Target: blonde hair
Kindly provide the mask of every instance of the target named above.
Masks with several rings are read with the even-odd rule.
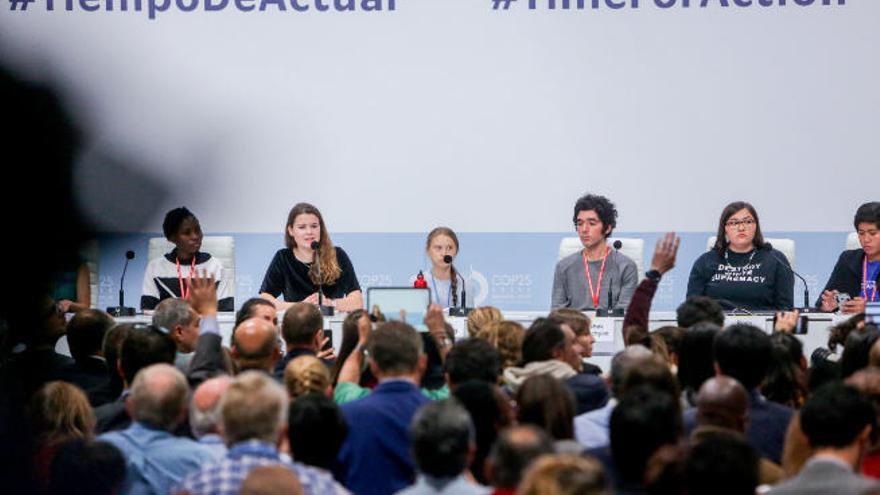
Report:
[[[289,395],[291,399],[310,393],[314,393],[325,394],[330,386],[331,382],[330,374],[327,366],[316,357],[307,355],[298,357],[289,362],[284,371],[284,382]]]
[[[254,439],[275,443],[287,419],[289,400],[285,389],[269,376],[262,372],[250,370],[236,376],[221,399],[220,406],[221,426],[227,447],[246,440]]]
[[[28,411],[32,428],[37,439],[42,443],[53,443],[82,438],[91,438],[94,433],[96,421],[93,411],[84,392],[74,385],[61,381],[52,381],[40,388],[30,400]]]
[[[467,328],[470,337],[474,337],[482,329],[488,324],[492,322],[503,321],[503,315],[499,309],[491,306],[482,306],[484,307],[475,308],[469,315],[467,321]]]
[[[483,329],[479,331],[475,337],[485,340],[497,349],[501,357],[502,368],[506,368],[517,365],[521,360],[522,350],[522,346],[525,330],[522,325],[516,322],[507,320],[489,322]]]
[[[538,458],[525,473],[522,481],[517,491],[517,495],[600,495],[609,493],[605,474],[599,462],[593,459],[574,455],[554,454],[556,455],[544,455]]]

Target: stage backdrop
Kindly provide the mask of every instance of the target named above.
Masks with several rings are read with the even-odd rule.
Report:
[[[0,59],[25,77],[58,87],[85,134],[85,145],[76,174],[81,204],[105,235],[101,251],[102,280],[112,280],[120,249],[158,230],[166,210],[185,204],[198,214],[207,232],[233,233],[238,240],[239,294],[256,290],[291,205],[302,200],[320,206],[337,241],[349,250],[364,284],[402,282],[423,263],[422,236],[435,225],[446,224],[463,233],[462,267],[483,274],[487,302],[510,308],[546,306],[558,238],[570,230],[572,202],[585,190],[606,194],[618,203],[620,233],[645,233],[650,251],[654,234],[667,230],[686,232],[682,266],[697,256],[725,203],[742,198],[757,205],[765,229],[798,239],[798,266],[822,284],[835,259],[858,203],[875,198],[880,106],[879,2],[875,0],[4,0],[0,12]],[[667,281],[659,302],[680,298],[687,274],[679,269]]]

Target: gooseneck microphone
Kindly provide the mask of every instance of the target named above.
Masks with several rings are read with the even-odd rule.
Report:
[[[466,302],[466,284],[463,276],[456,270],[452,264],[453,260],[452,256],[447,254],[443,256],[443,261],[451,266],[456,275],[462,284],[461,299],[458,307],[453,307],[449,308],[449,314],[452,316],[467,316],[470,312],[472,308],[468,308]],[[452,286],[450,284],[450,290],[452,290]]]
[[[814,312],[814,308],[810,305],[809,287],[805,278],[793,269],[788,262],[780,258],[773,249],[772,244],[768,243],[764,243],[763,249],[765,249],[779,262],[784,266],[793,274],[801,280],[804,286],[804,290],[803,294],[804,298],[804,303],[802,308],[795,308],[801,313],[807,313]]]
[[[311,248],[314,252],[314,262],[316,265],[317,277],[318,281],[317,285],[318,289],[318,304],[320,312],[324,316],[333,316],[335,311],[334,306],[325,306],[323,303],[324,294],[323,293],[323,282],[321,273],[320,252],[320,241],[312,241],[310,245]]]
[[[107,313],[115,317],[133,316],[135,313],[135,308],[129,307],[125,307],[124,298],[124,282],[128,264],[131,260],[135,258],[135,252],[129,249],[125,254],[125,261],[123,270],[120,281],[119,298],[119,305],[115,307],[107,307]]]
[[[597,313],[596,315],[600,317],[605,317],[624,316],[624,308],[615,309],[613,301],[613,285],[609,280],[608,287],[608,299],[606,308],[596,308]],[[612,244],[615,251],[619,251],[623,244],[620,240],[615,240]]]

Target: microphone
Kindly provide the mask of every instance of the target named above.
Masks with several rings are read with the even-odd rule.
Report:
[[[321,274],[321,268],[319,252],[320,250],[320,242],[316,240],[311,242],[310,246],[315,252],[314,260],[316,267],[318,282],[318,304],[320,312],[324,316],[333,316],[335,312],[335,308],[332,306],[325,306],[323,303],[323,286]]]
[[[793,269],[788,262],[782,259],[774,252],[771,243],[765,243],[762,249],[766,249],[773,257],[793,274],[801,280],[804,285],[804,303],[802,308],[794,308],[803,313],[813,312],[813,308],[810,304],[809,288],[805,278],[795,271]]]
[[[613,303],[613,285],[609,280],[608,289],[608,297],[607,308],[596,308],[596,316],[601,317],[605,317],[624,316],[624,312],[623,308],[615,309]],[[615,251],[619,251],[623,244],[620,240],[615,240],[612,244]]]
[[[450,316],[468,316],[472,309],[467,307],[466,300],[466,284],[463,276],[452,266],[454,272],[461,282],[462,284],[461,299],[459,307],[453,308],[449,308],[449,312]],[[452,265],[453,257],[450,255],[444,255],[443,260],[446,263]]]
[[[716,302],[725,310],[735,314],[742,312],[748,315],[753,315],[753,312],[745,308],[739,306],[733,302],[727,299],[716,299]]]
[[[115,317],[130,316],[134,316],[135,312],[135,308],[125,307],[124,298],[124,281],[129,261],[135,258],[135,252],[129,249],[125,254],[125,261],[123,270],[120,281],[119,300],[119,305],[116,307],[107,307],[107,313]]]

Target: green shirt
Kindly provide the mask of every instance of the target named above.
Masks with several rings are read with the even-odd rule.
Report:
[[[338,383],[334,391],[334,401],[340,405],[365,397],[371,393],[370,388],[360,387],[357,383],[349,382]],[[449,398],[450,395],[448,387],[445,383],[442,387],[435,389],[421,389],[422,393],[428,398],[432,400],[441,400]]]

